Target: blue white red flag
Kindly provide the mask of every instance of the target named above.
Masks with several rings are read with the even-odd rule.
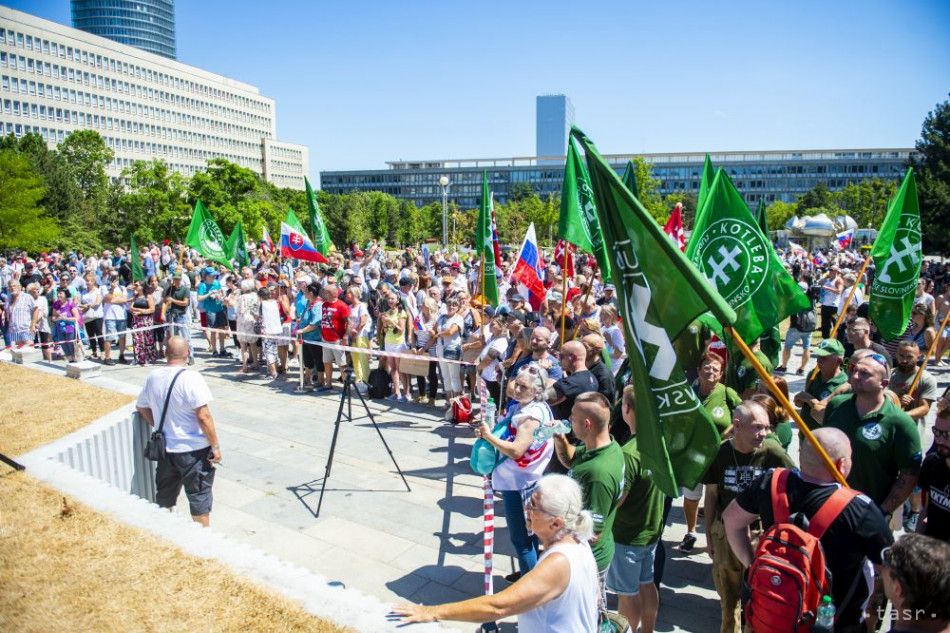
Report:
[[[421,248],[421,252],[423,257],[425,269],[430,271],[431,256],[430,251],[427,244],[423,244]]]
[[[281,227],[280,245],[281,253],[283,257],[318,263],[328,263],[328,259],[320,253],[306,234],[292,227],[286,223],[282,222]]]
[[[269,234],[268,227],[267,229],[266,223],[263,228],[262,241],[262,246],[267,253],[273,253],[275,249],[274,243]]]
[[[492,246],[494,255],[496,278],[500,281],[502,277],[500,245],[496,222],[493,197],[493,192],[490,196],[490,214],[491,226]]]
[[[511,277],[512,282],[518,282],[520,294],[526,297],[533,310],[539,310],[546,293],[543,281],[543,276],[541,264],[541,257],[536,238],[535,225],[530,223]]]
[[[854,233],[854,229],[850,229],[839,233],[836,236],[836,245],[839,250],[845,250],[849,248],[853,239]]]

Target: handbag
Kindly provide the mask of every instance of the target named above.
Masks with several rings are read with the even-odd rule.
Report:
[[[184,368],[174,375],[165,398],[160,419],[160,423],[157,429],[151,433],[144,450],[144,456],[151,461],[162,461],[166,458],[165,439],[162,431],[171,394],[175,383],[181,374],[186,370]]]

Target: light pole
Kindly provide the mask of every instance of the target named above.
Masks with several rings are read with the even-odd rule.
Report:
[[[449,185],[449,178],[444,175],[439,178],[439,185],[441,186],[442,194],[442,241],[443,249],[447,250],[448,238],[447,207],[447,193]]]

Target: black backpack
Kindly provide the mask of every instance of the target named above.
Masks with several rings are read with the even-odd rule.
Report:
[[[370,398],[377,399],[382,399],[387,397],[392,394],[391,379],[385,369],[379,368],[375,368],[370,373],[368,377],[368,394]]]
[[[809,308],[792,316],[790,325],[798,331],[807,333],[815,330],[817,326],[817,317],[813,307]]]

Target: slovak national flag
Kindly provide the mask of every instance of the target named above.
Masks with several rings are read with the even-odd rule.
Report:
[[[281,226],[280,247],[282,256],[284,257],[319,263],[328,263],[327,258],[322,255],[316,248],[313,243],[307,235],[282,222]]]
[[[533,310],[539,310],[546,293],[542,279],[541,258],[536,237],[535,227],[532,222],[528,228],[511,277],[512,282],[517,282],[519,286],[519,292],[526,297]]]
[[[839,250],[845,250],[849,248],[851,244],[854,234],[854,229],[850,229],[839,233],[836,236],[836,245]]]
[[[274,244],[269,234],[268,227],[267,229],[266,223],[263,228],[262,239],[261,243],[263,248],[268,253],[273,253],[275,249]]]

